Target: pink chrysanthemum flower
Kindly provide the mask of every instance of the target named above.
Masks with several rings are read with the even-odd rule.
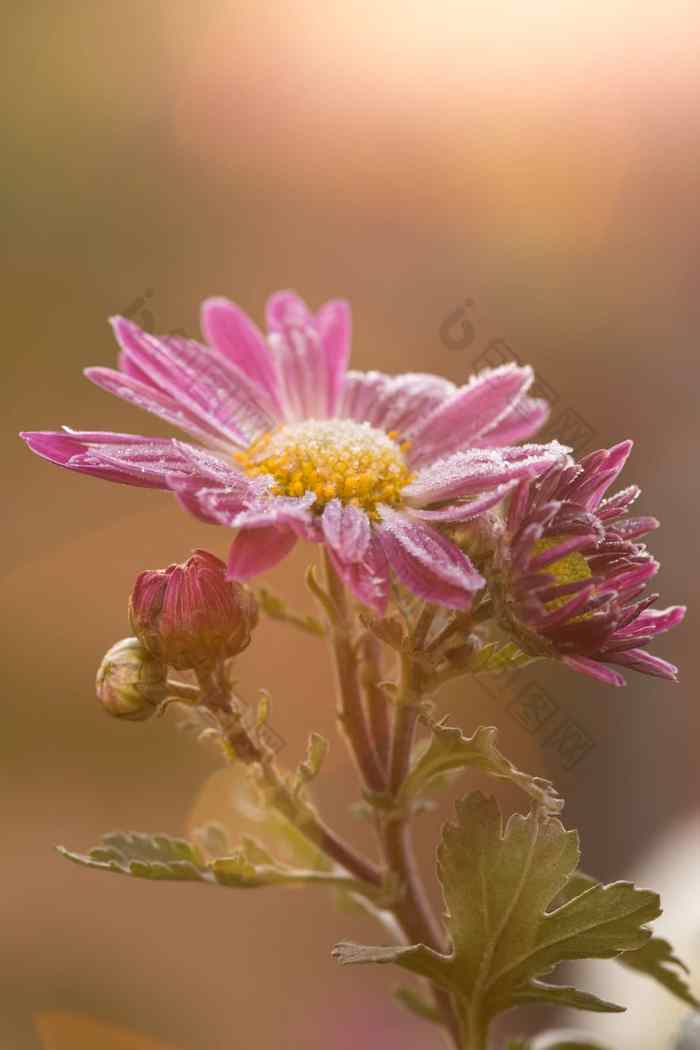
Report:
[[[642,596],[647,583],[660,567],[637,539],[659,526],[653,517],[627,517],[627,511],[641,491],[632,485],[605,500],[603,496],[622,470],[633,443],[627,440],[607,450],[595,451],[576,464],[567,456],[535,481],[521,481],[511,494],[492,566],[491,592],[500,620],[515,636],[523,649],[533,655],[558,657],[571,668],[610,685],[625,685],[623,675],[604,665],[609,664],[676,681],[677,669],[670,663],[647,652],[643,648],[654,636],[682,622],[686,608],[677,605],[661,610],[650,609],[658,594]]]
[[[203,305],[202,326],[208,345],[175,336],[154,337],[121,317],[112,322],[121,350],[118,370],[91,367],[85,373],[95,384],[185,430],[201,443],[100,432],[42,432],[23,435],[34,452],[64,467],[117,482],[174,491],[183,505],[201,519],[238,530],[230,551],[229,576],[246,580],[275,564],[291,550],[299,537],[326,545],[338,573],[361,601],[382,613],[387,603],[391,569],[403,586],[426,600],[459,609],[468,608],[472,595],[485,581],[463,552],[439,531],[441,525],[467,521],[496,504],[518,479],[532,478],[549,468],[563,450],[560,445],[514,445],[534,434],[546,416],[546,403],[526,396],[533,377],[531,368],[510,365],[483,372],[462,388],[434,375],[347,372],[350,338],[349,307],[342,301],[329,301],[314,315],[294,293],[273,294],[267,305],[268,339],[237,306],[223,299],[209,299]]]

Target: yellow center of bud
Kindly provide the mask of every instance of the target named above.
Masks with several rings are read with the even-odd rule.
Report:
[[[574,551],[545,567],[542,571],[554,577],[555,585],[559,586],[580,581],[591,577],[592,573],[585,557],[579,551]],[[564,536],[540,538],[534,545],[535,554],[538,554],[557,546],[565,540]],[[551,611],[561,606],[571,599],[571,595],[565,595],[546,602],[546,608]],[[575,617],[573,622],[584,619],[588,613],[580,617]]]
[[[320,512],[327,502],[337,498],[346,503],[353,503],[374,515],[378,503],[399,504],[401,491],[412,478],[403,456],[409,443],[397,444],[394,432],[387,434],[366,423],[333,419],[329,420],[311,420],[284,425],[262,436],[247,450],[236,453],[235,457],[248,476],[272,475],[275,483],[272,491],[277,495],[300,497],[310,490],[316,495],[315,511]]]

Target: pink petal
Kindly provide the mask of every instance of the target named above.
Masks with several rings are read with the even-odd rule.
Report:
[[[389,567],[380,543],[373,537],[370,541],[362,561],[348,562],[341,561],[331,547],[330,556],[337,573],[358,600],[369,607],[380,616],[386,612],[390,589]]]
[[[495,426],[514,409],[533,380],[532,368],[509,364],[482,372],[467,385],[458,390],[449,400],[435,410],[413,433],[412,463],[425,463],[447,456],[461,448],[465,448]]]
[[[89,380],[99,387],[129,403],[185,431],[205,444],[229,452],[234,444],[243,445],[247,443],[242,434],[236,434],[232,431],[224,438],[215,430],[202,421],[199,416],[178,403],[175,399],[150,384],[143,383],[130,375],[107,368],[98,367],[86,369],[84,373]]]
[[[326,413],[330,418],[335,415],[343,384],[350,355],[351,339],[351,314],[349,304],[342,300],[333,300],[326,303],[319,309],[316,319],[320,342],[325,358],[327,378]]]
[[[485,511],[497,505],[510,492],[517,483],[515,481],[500,486],[493,491],[477,498],[435,510],[411,509],[410,517],[430,522],[449,522],[453,523],[470,521]]]
[[[592,456],[599,455],[603,456],[601,464],[592,472],[591,477],[576,483],[572,488],[577,492],[573,498],[583,502],[587,509],[593,510],[599,506],[605,493],[621,473],[633,446],[632,440],[625,440],[607,450],[591,454]]]
[[[265,390],[254,382],[239,368],[216,350],[191,340],[174,336],[154,337],[142,331],[131,322],[116,317],[113,321],[114,330],[126,356],[148,377],[152,386],[161,391],[198,420],[221,439],[250,441],[271,428],[275,421],[275,414]]]
[[[428,374],[410,373],[393,377],[379,372],[372,371],[367,373],[351,372],[346,375],[338,416],[367,422],[384,431],[396,431],[402,437],[408,437],[437,406],[444,403],[455,391],[455,385],[442,378]]]
[[[103,479],[134,486],[162,489],[169,488],[168,477],[190,478],[198,473],[190,453],[197,453],[195,449],[173,439],[147,437],[107,432],[83,432],[67,430],[63,432],[26,432],[21,435],[34,452],[60,466]]]
[[[223,297],[208,298],[202,305],[201,316],[201,327],[207,341],[251,379],[254,383],[264,391],[279,414],[276,373],[272,356],[261,332],[249,317],[235,304]]]
[[[466,609],[470,607],[473,593],[486,583],[466,556],[453,544],[430,526],[412,521],[388,507],[379,505],[382,522],[376,533],[391,566],[403,584],[420,597],[453,608]]]
[[[473,447],[495,447],[514,444],[532,437],[545,423],[550,413],[549,405],[544,399],[535,399],[523,396],[515,406],[494,426],[485,431],[481,436],[472,442]]]
[[[476,449],[456,453],[419,470],[415,478],[403,491],[403,496],[411,505],[422,507],[434,502],[471,495],[491,489],[516,479],[536,477],[543,473],[569,450],[557,442],[552,442],[547,445],[527,445],[514,449]]]
[[[271,526],[241,531],[231,545],[228,563],[228,579],[245,580],[255,576],[271,568],[284,558],[294,548],[298,538],[291,529]]]
[[[169,476],[167,480],[170,488],[174,490],[178,499],[185,508],[201,520],[230,527],[237,514],[247,506],[256,495],[253,485],[243,476],[230,482],[225,486],[209,486],[203,483],[201,478],[176,478]]]
[[[684,619],[687,610],[685,606],[672,606],[662,610],[648,609],[641,613],[634,621],[633,626],[644,633],[648,632],[654,635],[665,632],[680,624]]]
[[[584,674],[604,684],[621,687],[627,684],[622,675],[605,666],[604,665],[586,657],[581,657],[565,656],[562,662],[567,665],[570,669]]]
[[[678,680],[678,668],[669,662],[643,650],[635,648],[622,653],[618,653],[605,657],[617,665],[648,675],[661,678],[675,682]]]
[[[299,535],[303,535],[310,539],[316,538],[310,508],[316,500],[315,494],[310,491],[300,498],[277,496],[260,497],[239,512],[229,523],[232,527],[249,530],[273,526],[278,527],[283,526],[291,528]]]
[[[324,537],[327,543],[340,560],[348,563],[362,561],[370,541],[370,524],[367,515],[361,510],[351,504],[343,505],[339,499],[333,499],[326,506],[321,517],[321,523]]]
[[[277,372],[279,397],[285,419],[293,421],[309,418],[325,418],[334,413],[349,352],[350,325],[348,305],[341,301],[332,301],[322,307],[317,317],[313,316],[304,302],[293,292],[285,291],[274,294],[267,303],[268,340]]]

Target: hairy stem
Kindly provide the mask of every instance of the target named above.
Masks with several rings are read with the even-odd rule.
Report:
[[[335,667],[338,698],[338,718],[340,726],[359,769],[365,787],[375,793],[382,793],[386,786],[386,778],[370,733],[359,684],[357,658],[353,645],[353,625],[344,586],[335,571],[328,555],[324,553],[327,588],[334,607],[335,615],[330,626],[330,637]]]
[[[371,734],[380,764],[385,775],[388,773],[391,743],[390,705],[387,697],[380,685],[382,678],[381,655],[381,646],[377,638],[367,632],[362,642],[362,663],[360,671],[360,680],[364,693],[366,710]]]
[[[382,827],[382,845],[387,866],[399,877],[403,890],[401,898],[395,909],[396,916],[409,942],[422,943],[436,950],[444,952],[446,948],[443,930],[432,909],[416,862],[410,816],[398,808]],[[390,766],[390,789],[395,798],[398,794],[410,767],[410,760],[419,710],[416,701],[420,694],[416,689],[415,672],[410,659],[404,658],[403,663],[403,688],[395,713]],[[431,991],[435,1004],[442,1016],[452,1044],[457,1047],[462,1047],[461,1028],[450,993],[433,985]]]

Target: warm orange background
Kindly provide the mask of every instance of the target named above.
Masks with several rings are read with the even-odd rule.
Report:
[[[9,121],[3,148],[8,171],[3,265],[7,528],[3,585],[8,643],[3,667],[4,817],[0,1044],[20,1050],[38,1050],[30,1016],[44,1010],[82,1011],[150,1033],[185,1050],[433,1047],[434,1033],[403,1016],[387,999],[394,974],[337,970],[328,954],[339,937],[370,938],[370,924],[337,912],[321,893],[236,892],[177,885],[156,886],[80,870],[51,852],[55,842],[83,848],[111,827],[182,831],[190,800],[216,763],[211,753],[176,731],[173,719],[137,726],[109,722],[93,703],[93,674],[104,649],[126,632],[125,602],[136,572],[183,558],[195,544],[224,553],[228,537],[183,515],[167,495],[101,484],[32,459],[14,436],[18,429],[71,426],[159,433],[162,427],[81,380],[81,367],[115,360],[106,316],[129,309],[145,291],[157,328],[197,330],[197,303],[208,294],[229,294],[260,319],[267,292],[292,285],[314,303],[342,294],[354,304],[356,367],[439,372],[461,382],[489,337],[502,335],[589,424],[602,445],[632,435],[638,444],[625,478],[644,485],[640,511],[663,516],[664,529],[652,539],[665,600],[692,604],[688,623],[656,648],[685,668],[680,688],[640,677],[618,692],[553,671],[541,676],[558,703],[596,739],[595,751],[570,774],[478,687],[455,689],[443,704],[468,728],[483,720],[503,723],[503,744],[523,766],[561,780],[569,798],[566,814],[582,828],[588,868],[603,877],[620,877],[658,831],[697,806],[697,590],[697,355],[700,138],[697,5],[507,0],[505,4],[378,0],[368,3],[82,2],[25,0],[6,14]],[[267,624],[240,666],[245,687],[269,686],[288,761],[297,761],[309,730],[334,733],[330,677],[320,645]],[[352,773],[335,738],[322,787],[327,811],[352,833],[345,809]],[[473,298],[478,341],[462,351],[445,347],[439,326],[466,297]],[[304,550],[273,574],[273,584],[304,604],[301,573],[312,552]],[[428,816],[420,832],[427,861],[438,820]]]

